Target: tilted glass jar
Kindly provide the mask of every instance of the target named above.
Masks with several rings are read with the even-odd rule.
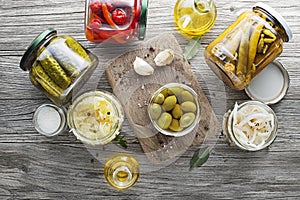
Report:
[[[205,59],[210,68],[230,87],[237,90],[242,90],[249,85],[250,81],[271,62],[280,55],[283,49],[283,42],[288,42],[292,37],[292,33],[290,28],[280,14],[272,8],[265,4],[261,3],[257,3],[253,8],[253,11],[245,12],[240,15],[224,32],[211,43],[208,46],[205,51]]]
[[[121,44],[126,43],[130,41],[136,37],[141,40],[143,40],[145,35],[146,28],[147,14],[148,0],[86,0],[85,17],[85,33],[87,39],[93,42],[100,42],[117,43]]]
[[[58,36],[56,30],[52,29],[47,29],[36,38],[27,49],[22,58],[20,64],[21,69],[27,71],[28,69],[31,82],[38,88],[45,93],[45,95],[57,105],[63,105],[67,103],[72,96],[73,89],[79,89],[87,80],[91,75],[98,64],[98,60],[97,57],[83,47],[73,38],[69,36]]]

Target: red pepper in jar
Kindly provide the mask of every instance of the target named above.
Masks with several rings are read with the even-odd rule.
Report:
[[[102,4],[102,9],[103,15],[107,22],[112,28],[119,29],[119,27],[115,24],[110,15],[110,13],[106,4]]]
[[[112,14],[112,19],[116,24],[120,25],[124,25],[127,19],[127,17],[126,12],[122,9],[118,9],[120,8],[116,9],[115,9]]]
[[[105,41],[115,43],[126,43],[135,37],[142,39],[144,38],[146,21],[146,15],[148,0],[128,0],[124,1],[106,0],[87,0],[86,19],[85,23],[86,35],[87,39],[94,42],[101,42]]]

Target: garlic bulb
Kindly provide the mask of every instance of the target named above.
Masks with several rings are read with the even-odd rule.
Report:
[[[161,52],[158,54],[157,55],[154,59],[155,64],[158,66],[164,66],[169,64],[173,61],[174,57],[174,52],[170,49],[165,49],[165,50]]]
[[[141,58],[140,57],[136,57],[135,61],[133,63],[134,69],[137,74],[144,76],[150,75],[154,73],[154,68],[148,63]]]

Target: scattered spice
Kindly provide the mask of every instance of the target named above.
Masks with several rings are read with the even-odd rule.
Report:
[[[155,52],[156,48],[155,47],[151,47],[148,49],[152,52]]]

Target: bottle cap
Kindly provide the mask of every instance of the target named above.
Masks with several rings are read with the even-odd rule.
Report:
[[[139,37],[138,35],[139,40],[143,40],[145,36],[147,20],[147,16],[148,4],[148,0],[142,0],[141,10],[140,17],[140,18],[139,35]]]
[[[66,118],[66,111],[64,107],[59,107],[53,104],[43,104],[36,109],[33,116],[33,124],[36,130],[41,134],[49,137],[54,136],[61,133],[66,130],[67,121]]]
[[[257,100],[263,102],[267,104],[274,104],[280,101],[286,94],[289,87],[289,83],[290,81],[289,76],[287,71],[280,62],[276,60],[272,62],[255,77],[252,80],[249,85],[245,90],[246,94],[253,100]]]

